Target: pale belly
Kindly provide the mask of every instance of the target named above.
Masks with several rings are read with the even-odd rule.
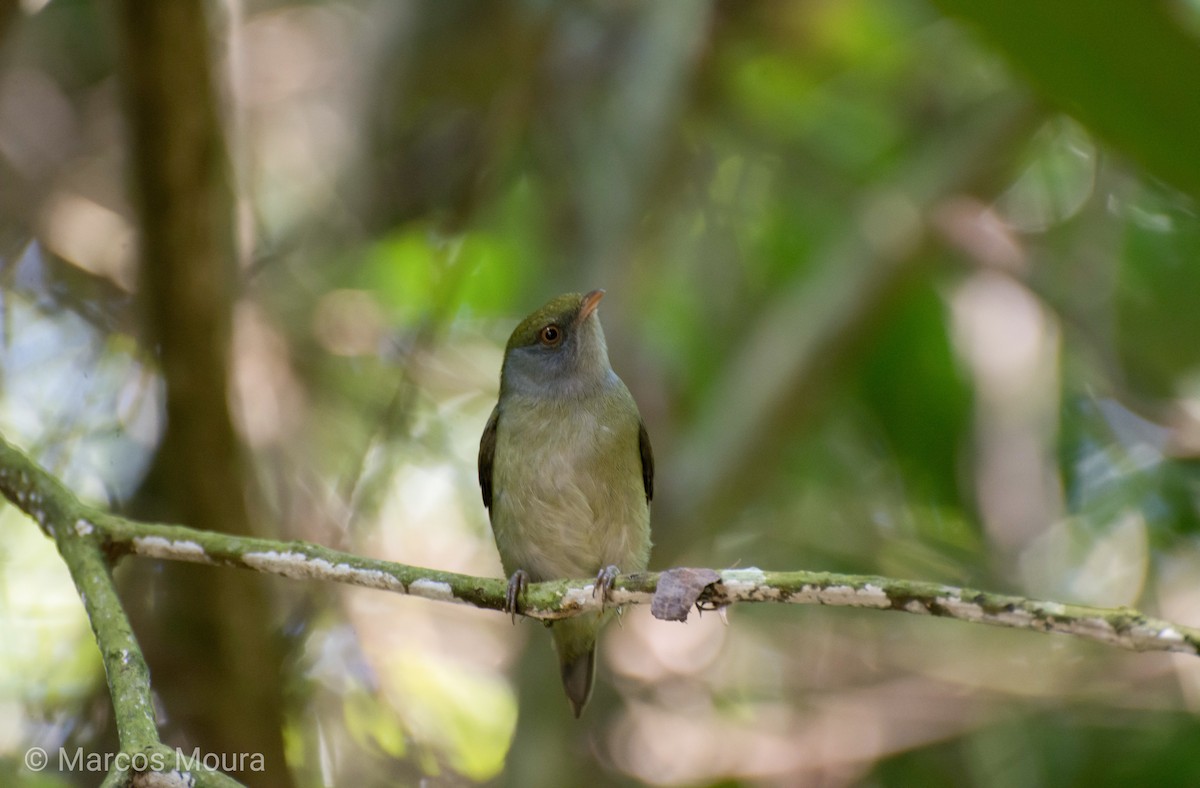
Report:
[[[569,430],[551,428],[540,409],[515,407],[502,412],[498,423],[496,459],[493,470],[492,526],[506,575],[523,568],[533,581],[562,578],[591,577],[604,567],[615,564],[623,573],[645,570],[650,550],[649,511],[642,479],[636,416],[615,421],[581,408],[573,409]]]

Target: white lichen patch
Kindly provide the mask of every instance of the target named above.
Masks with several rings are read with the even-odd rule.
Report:
[[[324,579],[384,590],[405,591],[403,584],[393,576],[380,570],[359,568],[346,563],[334,563],[299,552],[266,551],[245,553],[242,557],[247,566],[263,571],[295,579]]]
[[[94,527],[88,520],[80,518],[74,523],[74,529],[77,534],[82,537],[88,536],[94,532]]]
[[[989,611],[976,602],[963,599],[957,596],[938,596],[933,603],[944,610],[949,616],[961,620],[975,622],[985,622],[1017,628],[1046,628],[1043,626],[1035,626],[1039,619],[1028,611],[1018,608],[1011,610],[999,610]]]
[[[1184,636],[1177,630],[1172,627],[1166,627],[1158,633],[1157,637],[1162,640],[1172,642],[1184,642],[1185,640]]]
[[[242,557],[245,564],[252,568],[296,579],[327,577],[332,575],[333,565],[322,559],[315,559],[303,553],[295,552],[282,552],[273,550],[262,552],[246,552]]]
[[[425,579],[419,579],[409,584],[408,592],[412,595],[440,601],[455,602],[461,601],[455,596],[449,583]]]
[[[935,598],[934,603],[955,618],[970,621],[982,621],[985,617],[985,611],[981,606],[973,602],[967,602],[957,596],[940,596]]]
[[[730,601],[759,601],[778,600],[782,598],[783,592],[779,589],[765,585],[766,577],[763,571],[754,567],[749,568],[724,570],[720,572],[720,580],[725,596]]]
[[[1066,607],[1064,604],[1056,602],[1045,602],[1041,604],[1041,608],[1047,615],[1060,616],[1066,614]]]
[[[859,598],[869,598],[875,600],[886,600],[889,607],[891,602],[884,591],[883,588],[877,585],[868,583],[863,586],[858,592]]]
[[[342,570],[346,569],[351,570],[342,575],[358,585],[382,590],[403,591],[403,584],[391,574],[378,570],[357,568],[342,564],[338,564],[335,569]]]
[[[818,591],[818,600],[825,605],[841,606],[883,608],[891,607],[892,603],[881,587],[872,584],[868,584],[859,589],[849,585],[834,585],[826,587]]]
[[[156,536],[142,536],[132,539],[134,550],[137,554],[148,557],[180,560],[204,563],[211,563],[211,560],[202,546],[190,540],[171,540]]]
[[[594,584],[590,584],[581,588],[567,588],[562,598],[561,607],[568,610],[579,609],[596,608],[600,608],[600,600],[598,595],[593,595]]]
[[[736,589],[748,587],[756,588],[762,586],[766,580],[765,574],[762,570],[755,567],[749,567],[742,569],[728,569],[720,572],[720,582],[726,587],[726,592],[732,594]]]
[[[1112,623],[1105,619],[1097,617],[1080,618],[1074,626],[1068,627],[1065,631],[1087,632],[1094,636],[1106,641],[1116,639],[1118,634]]]
[[[821,594],[824,589],[819,586],[805,584],[799,591],[792,594],[789,601],[799,604],[817,604],[821,602]]]
[[[636,604],[649,604],[653,598],[653,594],[649,593],[631,591],[620,589],[612,589],[609,593],[607,599],[607,607]],[[595,602],[599,603],[599,598],[597,597]]]

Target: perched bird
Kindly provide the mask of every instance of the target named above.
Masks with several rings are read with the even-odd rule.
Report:
[[[515,616],[527,582],[596,576],[596,589],[607,595],[619,571],[636,572],[646,569],[651,545],[649,524],[654,472],[649,438],[632,395],[610,365],[604,336],[596,310],[605,290],[595,290],[584,295],[568,294],[555,298],[521,322],[508,340],[502,366],[499,398],[481,438],[478,462],[479,481],[508,583],[507,608]],[[587,613],[550,624],[564,687],[577,719],[590,697],[594,680],[597,635],[613,611]]]

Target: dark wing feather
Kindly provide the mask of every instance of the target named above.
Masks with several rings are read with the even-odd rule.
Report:
[[[497,427],[499,410],[498,403],[492,412],[481,437],[478,459],[478,475],[484,506],[490,511],[492,504],[493,465],[496,446]]]
[[[639,449],[642,465],[642,474],[647,503],[651,501],[653,497],[654,471],[654,463],[650,439],[644,423],[639,420]]]

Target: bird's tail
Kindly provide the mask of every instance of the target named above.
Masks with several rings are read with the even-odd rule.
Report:
[[[579,718],[592,693],[595,675],[595,654],[596,640],[602,621],[599,615],[593,613],[557,621],[552,626],[552,635],[560,666],[561,676],[565,692],[571,704],[575,717]]]
[[[578,719],[590,697],[594,685],[595,665],[595,646],[590,650],[570,661],[560,661],[561,675],[564,688],[573,710],[574,716]]]

